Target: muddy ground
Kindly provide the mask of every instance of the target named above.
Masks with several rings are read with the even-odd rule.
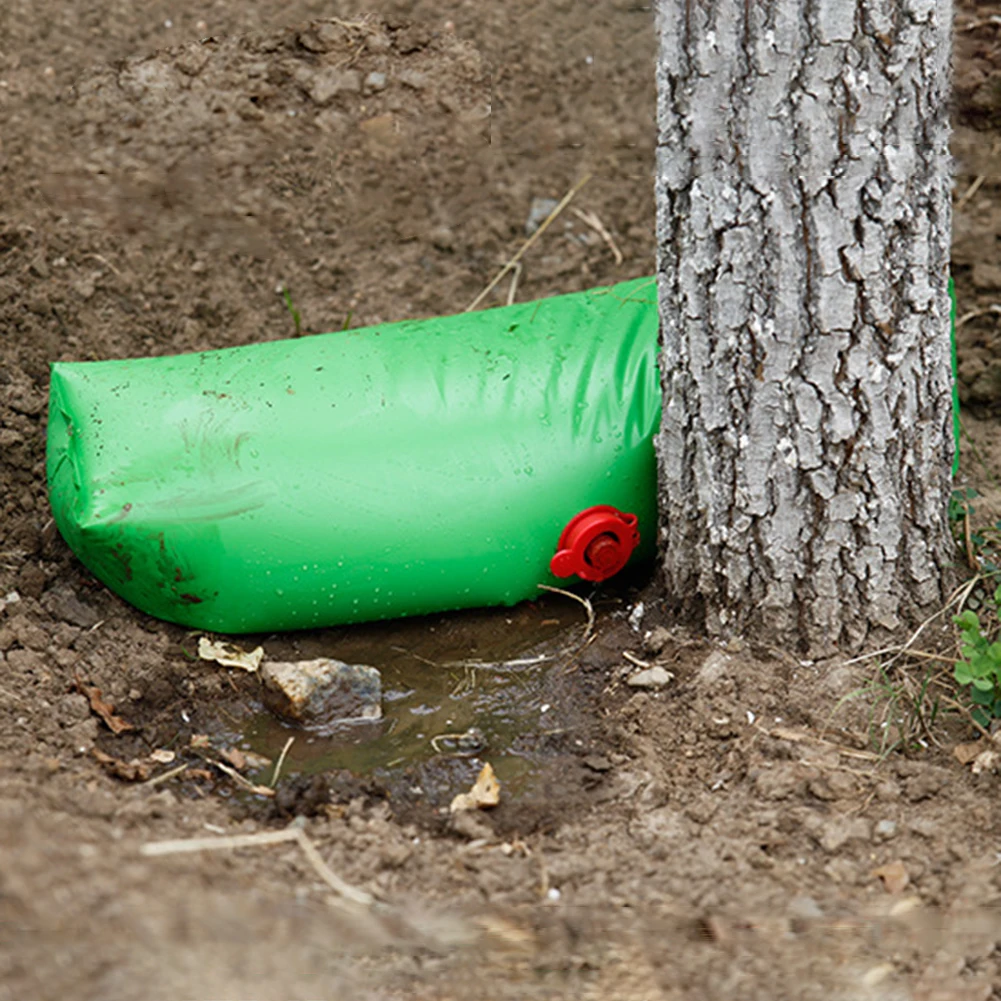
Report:
[[[650,646],[660,610],[642,578],[596,595],[597,638],[579,653],[581,609],[556,597],[505,614],[442,617],[402,626],[260,638],[269,656],[336,654],[356,642],[426,651],[425,660],[504,657],[530,640],[559,655],[523,678],[518,733],[494,734],[528,773],[507,772],[501,806],[455,824],[442,809],[493,753],[455,758],[410,748],[411,759],[307,774],[300,744],[271,795],[249,793],[215,761],[267,783],[281,739],[260,740],[271,766],[234,756],[260,709],[255,679],[192,659],[195,637],[128,608],[82,570],[52,528],[44,488],[44,426],[49,362],[168,353],[292,336],[294,323],[277,289],[289,289],[307,333],[462,310],[521,243],[534,198],[557,199],[586,174],[593,175],[568,211],[526,256],[515,293],[520,301],[653,272],[654,42],[649,8],[626,0],[571,2],[385,3],[369,21],[358,3],[92,2],[9,0],[0,11],[0,595],[18,596],[0,610],[0,999],[583,998],[605,999],[758,998],[1001,999],[1001,878],[997,776],[959,764],[952,749],[976,736],[962,715],[909,698],[928,673],[915,661],[806,664],[779,650],[718,647],[678,631]],[[968,438],[961,481],[986,495],[975,518],[998,509],[1001,339],[1001,26],[991,3],[957,9],[956,247],[960,375]],[[287,830],[308,838],[222,852],[142,855],[147,842]],[[630,690],[624,653],[665,664],[676,677],[663,691]],[[307,848],[373,902],[347,900],[326,882]],[[94,688],[130,728],[116,735],[91,707]],[[438,698],[468,713],[468,668]],[[923,647],[948,651],[950,629],[932,624]]]

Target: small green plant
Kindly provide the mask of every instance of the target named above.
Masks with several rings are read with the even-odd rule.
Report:
[[[878,665],[876,676],[866,684],[842,697],[832,712],[832,717],[847,702],[862,699],[867,708],[869,744],[882,760],[895,752],[907,754],[919,754],[937,741],[933,735],[933,729],[940,710],[939,699],[933,687],[934,673],[925,670],[919,675],[915,671]]]
[[[984,626],[976,612],[968,609],[952,618],[960,630],[961,648],[961,659],[956,662],[954,668],[954,678],[960,685],[969,686],[973,706],[972,715],[981,726],[987,727],[993,719],[1001,718],[1001,643],[996,638],[997,626]],[[1001,625],[1001,584],[993,595],[993,616]]]
[[[302,326],[301,315],[294,303],[290,291],[286,288],[282,288],[282,294],[285,305],[293,321],[295,330],[295,335],[300,337]]]

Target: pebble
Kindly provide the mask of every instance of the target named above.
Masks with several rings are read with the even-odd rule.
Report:
[[[886,841],[891,839],[897,834],[897,824],[891,820],[886,819],[878,821],[874,828],[874,835],[877,840],[882,841]]]
[[[342,70],[331,68],[314,73],[306,84],[306,90],[311,100],[317,105],[324,106],[332,101],[337,94],[344,93],[359,93],[361,89],[361,76],[356,70]]]
[[[329,733],[340,723],[363,720],[373,720],[381,718],[381,674],[375,667],[348,664],[332,659],[320,658],[315,660],[291,663],[276,662],[264,664],[260,670],[266,704],[278,715],[318,733]]]
[[[51,589],[45,600],[45,606],[54,616],[77,627],[85,629],[91,628],[99,621],[100,617],[94,609],[82,602],[72,590],[64,587]]]
[[[398,78],[401,83],[410,88],[416,90],[423,90],[428,86],[429,80],[426,74],[416,70],[406,69],[398,73]]]
[[[644,652],[653,655],[660,654],[664,649],[672,640],[672,634],[668,629],[662,626],[656,626],[646,633],[643,639],[643,646]]]
[[[378,71],[374,71],[365,76],[364,85],[369,91],[380,91],[385,88],[387,80],[386,74]]]
[[[626,684],[633,688],[650,689],[662,688],[671,682],[674,676],[671,672],[660,666],[654,666],[631,674],[626,680]]]
[[[558,200],[552,198],[536,197],[532,200],[527,219],[524,226],[526,235],[530,235],[537,231],[539,227],[558,205]]]

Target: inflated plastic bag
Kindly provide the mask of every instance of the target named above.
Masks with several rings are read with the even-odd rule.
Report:
[[[656,285],[648,278],[606,288],[486,311],[180,356],[52,365],[48,444],[49,495],[58,528],[81,561],[108,586],[147,613],[192,627],[235,633],[322,626],[482,605],[510,604],[539,595],[537,584],[558,582],[554,574],[600,580],[654,551],[657,477],[652,441],[659,419]]]

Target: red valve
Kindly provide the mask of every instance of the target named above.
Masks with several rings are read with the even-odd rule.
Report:
[[[550,568],[554,575],[561,577],[576,575],[584,580],[595,582],[606,580],[620,571],[626,564],[639,542],[636,514],[624,513],[609,505],[597,505],[580,512],[564,527],[558,545],[558,550],[551,561]]]

